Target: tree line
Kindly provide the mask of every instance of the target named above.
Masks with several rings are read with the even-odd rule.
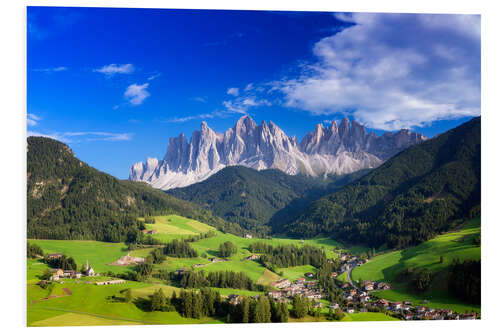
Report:
[[[173,271],[170,275],[170,280],[179,282],[181,288],[197,288],[210,287],[225,288],[242,289],[254,291],[264,291],[268,289],[261,285],[254,283],[252,279],[244,272],[222,271],[210,272],[206,273],[202,270],[198,271],[188,271],[181,275],[176,274]]]
[[[183,240],[174,239],[170,242],[165,244],[163,248],[164,254],[171,257],[188,258],[198,257],[197,251],[193,249],[189,243]]]
[[[270,268],[276,267],[280,268],[307,265],[311,265],[320,268],[326,261],[326,254],[323,250],[313,246],[307,245],[300,247],[293,245],[280,245],[276,247],[262,242],[254,242],[249,247],[249,251],[256,253],[262,253],[259,260],[265,267]]]
[[[450,270],[451,272],[448,284],[449,288],[456,296],[465,301],[475,304],[480,304],[481,300],[481,261],[465,260],[462,262],[455,258],[453,264]]]
[[[265,296],[251,297],[239,296],[237,304],[231,304],[229,299],[225,299],[221,297],[220,293],[209,288],[201,288],[200,291],[184,291],[183,289],[177,297],[175,290],[170,299],[164,296],[161,291],[155,292],[151,297],[151,309],[155,311],[167,311],[173,307],[183,316],[189,318],[216,317],[222,318],[228,323],[256,323],[287,322],[289,317],[288,304],[281,302],[277,302],[270,298]]]
[[[46,264],[54,268],[59,268],[65,270],[77,270],[77,265],[74,259],[63,254],[63,255],[60,256],[55,258],[50,258],[47,256],[45,256],[44,261]]]

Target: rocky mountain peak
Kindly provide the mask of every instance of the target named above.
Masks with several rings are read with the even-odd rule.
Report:
[[[278,125],[271,121],[267,123],[263,120],[259,126],[250,116],[246,115],[238,120],[233,128],[229,128],[224,134],[213,131],[204,120],[201,124],[200,131],[194,131],[189,142],[183,134],[169,140],[166,154],[163,160],[148,158],[145,163],[140,162],[133,165],[130,170],[130,180],[149,182],[153,187],[164,189],[186,186],[204,180],[224,167],[232,165],[241,165],[259,170],[275,168],[290,174],[304,173],[312,176],[349,173],[365,168],[372,168],[378,166],[385,160],[410,145],[421,142],[425,139],[423,136],[404,130],[394,133],[387,133],[380,137],[372,132],[368,134],[366,128],[358,122],[344,118],[339,125],[333,120],[329,129],[320,123],[299,142],[296,137],[288,137]]]
[[[255,122],[250,116],[246,115],[240,118],[237,122],[234,128],[235,131],[237,135],[241,137],[244,136],[249,133],[254,131],[257,126]]]
[[[346,116],[341,122],[340,126],[339,127],[339,134],[341,137],[345,137],[350,131],[350,122],[348,118]]]
[[[338,133],[338,128],[337,124],[335,120],[333,120],[330,127],[330,132],[334,133]]]

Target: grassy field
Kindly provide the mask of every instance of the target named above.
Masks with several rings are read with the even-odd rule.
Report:
[[[245,272],[252,280],[256,281],[264,274],[265,268],[260,264],[254,261],[232,260],[231,261],[214,263],[203,267],[197,268],[194,270],[204,270],[205,272],[218,271],[224,271]]]
[[[139,297],[146,298],[151,295],[156,291],[161,288],[166,297],[171,297],[173,292],[175,291],[178,296],[182,288],[179,288],[163,284],[152,284],[141,288],[137,288],[131,289],[133,298],[134,297]]]
[[[123,272],[127,270],[127,267],[113,266],[107,265],[127,254],[126,246],[122,243],[111,243],[94,241],[62,240],[28,240],[29,243],[37,244],[43,249],[44,253],[62,253],[74,258],[79,268],[88,260],[90,265],[98,272],[105,272],[109,271],[118,272]]]
[[[253,238],[242,238],[231,234],[227,234],[217,231],[217,237],[207,238],[193,244],[198,251],[200,255],[205,252],[209,255],[216,256],[220,244],[229,241],[237,244],[240,248],[239,255],[248,255],[249,253],[247,249],[250,244],[259,241],[276,246],[280,245],[293,244],[300,246],[307,244],[319,247],[324,249],[328,258],[333,258],[338,255],[332,250],[339,248],[343,248],[341,244],[327,237],[322,237],[304,240],[280,238],[265,239]],[[169,215],[167,216],[159,216],[155,217],[155,224],[147,224],[145,225],[148,230],[156,230],[157,232],[153,237],[163,241],[169,241],[173,239],[205,232],[216,229],[212,227],[194,220],[189,219],[175,215]],[[355,247],[350,250],[354,253],[361,251],[366,251],[367,249],[360,247]]]
[[[147,296],[158,287],[150,284],[129,281],[121,285],[115,285],[97,286],[92,284],[76,283],[72,281],[68,281],[63,284],[55,284],[52,292],[35,285],[28,285],[28,326],[50,326],[56,321],[55,317],[71,313],[94,317],[90,324],[94,323],[94,320],[101,321],[106,319],[108,324],[113,324],[110,320],[121,322],[135,322],[141,324],[179,324],[202,323],[213,323],[221,321],[214,318],[191,319],[182,317],[177,312],[155,312],[145,311],[141,309],[140,303],[125,303],[122,299],[123,291],[130,288],[136,300]],[[63,296],[63,287],[71,290],[71,295]],[[41,298],[49,296],[49,294],[57,297],[42,301]],[[62,321],[61,325],[73,325],[71,321],[66,322]],[[62,318],[71,318],[71,315]],[[172,286],[167,288],[172,291]]]
[[[267,269],[265,269],[263,273],[259,278],[257,281],[257,283],[264,285],[269,285],[273,282],[278,280],[282,278],[281,277],[275,273]]]
[[[195,220],[190,219],[176,215],[168,215],[166,216],[158,216],[154,217],[155,223],[153,224],[145,224],[147,230],[156,230],[160,234],[187,235],[193,235],[207,232],[211,230],[215,230],[215,228],[202,223]]]
[[[398,321],[398,319],[387,315],[383,313],[369,312],[365,312],[363,313],[356,313],[350,314],[346,313],[344,319],[343,317],[341,321]]]
[[[55,283],[53,289],[43,289],[36,284],[39,280],[39,276],[49,267],[39,260],[28,260],[28,270],[27,274],[28,284],[27,317],[29,326],[98,325],[168,324],[222,323],[218,318],[208,318],[196,319],[184,318],[175,312],[151,312],[143,307],[141,300],[146,299],[160,287],[168,297],[174,291],[178,294],[180,289],[152,279],[146,283],[128,281],[124,284],[100,286],[67,280],[63,284]],[[217,231],[217,236],[190,243],[199,253],[199,258],[168,258],[163,264],[155,265],[155,269],[164,269],[171,271],[181,268],[189,268],[196,264],[207,263],[208,265],[195,269],[207,271],[228,271],[245,272],[253,281],[266,285],[283,277],[268,270],[257,262],[243,259],[251,254],[248,245],[260,241],[274,246],[292,244],[299,246],[307,244],[323,248],[329,259],[337,256],[335,251],[343,247],[340,243],[325,237],[305,240],[279,238],[267,239],[248,239]],[[75,259],[79,267],[84,264],[87,259],[97,272],[121,272],[134,268],[130,267],[111,266],[108,264],[128,253],[123,243],[107,243],[91,241],[41,240],[29,240],[42,247],[45,253],[58,252],[71,256]],[[147,229],[158,231],[153,237],[166,241],[213,230],[213,228],[202,223],[175,215],[155,217],[156,223],[146,225]],[[229,240],[238,246],[238,251],[227,262],[209,263],[209,258],[219,255],[218,251],[219,245]],[[294,281],[308,272],[316,272],[315,268],[310,265],[280,269],[284,277]],[[344,321],[376,320],[395,320],[382,314],[360,313],[347,315]],[[255,295],[259,292],[224,288],[215,288],[224,296],[231,294]],[[145,248],[129,252],[136,257],[146,257],[153,248]],[[135,301],[127,304],[123,300],[123,292],[130,288]],[[387,257],[378,264],[389,266],[391,262],[402,260],[393,253],[396,257]],[[352,253],[359,253],[368,250],[361,247],[349,248]],[[300,320],[291,319],[290,321],[315,321],[314,317],[307,317]],[[64,292],[63,288],[69,289],[71,294]],[[106,276],[93,279],[106,279]],[[327,320],[322,316],[321,321]],[[391,290],[394,294],[398,290]],[[378,257],[371,262],[376,262]]]
[[[347,273],[348,272],[344,272],[342,273],[339,275],[338,275],[337,279],[343,282],[348,282]]]
[[[303,266],[299,266],[284,268],[280,268],[279,271],[284,273],[283,274],[283,278],[287,278],[291,281],[293,281],[301,277],[304,277],[304,274],[310,272],[314,273],[318,270],[313,266],[309,265],[305,265]]]
[[[122,325],[139,325],[139,322],[131,321],[126,321],[84,314],[74,313],[67,313],[42,320],[33,323],[31,326],[69,326],[67,325],[76,326],[99,326]]]
[[[174,271],[180,268],[189,268],[196,264],[209,264],[194,270],[203,270],[207,272],[228,270],[247,273],[248,276],[257,282],[267,284],[280,278],[279,276],[268,271],[257,262],[242,260],[252,253],[247,249],[253,242],[263,242],[275,246],[293,244],[300,246],[307,244],[323,248],[328,258],[334,258],[338,255],[333,251],[341,246],[338,242],[325,237],[306,240],[278,238],[266,239],[254,238],[250,239],[224,233],[217,231],[217,236],[200,240],[191,244],[194,249],[199,253],[199,258],[167,258],[166,262],[156,267],[170,271]],[[147,229],[153,229],[158,232],[153,237],[165,241],[211,230],[209,226],[195,221],[174,215],[163,216],[155,217],[155,224],[146,224]],[[237,253],[230,258],[228,262],[222,262],[211,264],[208,258],[219,256],[218,250],[220,245],[228,240],[237,245],[238,249]],[[307,271],[315,271],[314,267],[308,266],[308,268],[291,268],[283,269],[284,277],[295,280],[298,277],[302,276]],[[151,249],[142,249],[134,251],[130,255],[142,257],[146,256]]]
[[[480,311],[480,307],[464,303],[454,297],[447,292],[446,282],[448,278],[446,272],[452,263],[453,258],[481,260],[481,248],[473,243],[474,237],[480,234],[480,218],[469,222],[462,230],[441,235],[417,246],[403,250],[390,252],[373,258],[367,263],[353,270],[352,275],[354,281],[360,279],[364,280],[385,281],[391,282],[393,286],[392,290],[378,292],[378,296],[391,300],[410,300],[419,304],[426,300],[430,302],[428,306],[449,308],[461,312],[471,310]],[[407,283],[398,283],[394,282],[398,273],[410,267],[415,268],[427,268],[435,274],[433,285],[430,290],[422,294],[416,295],[409,292]],[[441,255],[445,261],[440,263]]]

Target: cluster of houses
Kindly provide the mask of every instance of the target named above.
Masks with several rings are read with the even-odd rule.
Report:
[[[63,270],[59,268],[57,269],[53,269],[51,270],[52,274],[49,280],[52,281],[58,281],[62,278],[71,278],[80,279],[82,276],[82,272],[73,270]],[[96,276],[96,274],[93,268],[88,264],[88,259],[86,262],[86,268],[83,274],[87,276]],[[61,256],[61,254],[49,254],[48,257],[52,259],[57,258],[57,255]]]
[[[379,290],[386,290],[391,288],[391,287],[388,283],[384,282],[379,282],[365,281],[364,284],[364,288],[366,291]]]
[[[478,315],[474,313],[459,314],[448,309],[435,309],[423,306],[413,306],[412,302],[408,301],[400,302],[393,302],[383,299],[372,300],[369,293],[370,291],[379,290],[386,290],[392,288],[387,282],[381,282],[365,281],[362,290],[348,283],[344,283],[341,287],[343,298],[348,302],[342,310],[347,313],[362,312],[368,312],[370,307],[375,307],[381,310],[389,311],[396,315],[398,315],[405,320],[445,320],[460,319],[467,320],[476,319]],[[330,303],[330,308],[335,309],[340,308],[339,303]],[[339,275],[336,272],[332,272],[330,277],[335,278]],[[348,260],[353,260],[353,258],[345,258]]]
[[[320,300],[323,296],[321,289],[318,285],[317,281],[311,280],[307,280],[304,278],[299,278],[292,283],[287,279],[282,279],[278,281],[273,282],[272,286],[280,290],[273,290],[268,292],[268,295],[276,300],[285,301],[297,295],[305,297],[312,300]]]
[[[53,273],[51,277],[50,278],[51,281],[59,281],[60,278],[77,278],[77,279],[81,278],[82,274],[81,272],[72,270],[52,269],[54,270],[51,270]]]
[[[475,313],[471,313],[459,314],[449,309],[438,309],[422,306],[413,306],[412,302],[408,301],[400,302],[393,302],[383,299],[379,299],[372,304],[381,309],[401,314],[405,320],[472,320],[476,319],[478,315]]]

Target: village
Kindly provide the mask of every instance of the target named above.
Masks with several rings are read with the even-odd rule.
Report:
[[[277,301],[290,303],[296,295],[310,299],[314,309],[327,307],[333,310],[339,309],[346,313],[382,312],[402,320],[470,320],[477,319],[477,313],[470,313],[460,314],[448,309],[436,309],[420,305],[415,305],[410,301],[389,301],[377,296],[376,291],[391,289],[391,285],[385,282],[369,281],[362,282],[362,286],[356,285],[351,278],[351,273],[354,268],[368,262],[366,258],[340,253],[338,257],[340,261],[340,268],[338,272],[331,272],[330,277],[334,282],[335,288],[339,291],[340,301],[327,303],[328,295],[315,278],[316,274],[309,271],[292,282],[285,278],[270,283],[273,290],[268,291],[267,295]],[[57,269],[51,269],[49,279],[40,281],[41,286],[51,282],[65,283],[63,279],[75,279],[78,284],[82,277],[95,277],[99,276],[89,264],[87,259],[85,269],[81,271]],[[121,284],[127,282],[122,279],[116,279],[93,281],[86,279],[85,283],[99,285]],[[113,264],[137,264],[142,262],[143,258],[133,258],[127,254]],[[229,304],[238,305],[244,296],[236,294],[232,294],[227,297]],[[227,261],[228,259],[212,257],[209,263],[193,265],[193,269],[214,263]],[[258,260],[260,256],[253,254],[242,260],[251,261]],[[338,279],[341,273],[346,273],[348,282],[344,282]],[[63,255],[55,253],[47,256],[51,259],[56,259]],[[174,273],[182,275],[187,271],[184,267]],[[332,263],[331,258],[327,262]]]
[[[101,275],[95,272],[93,268],[89,264],[87,259],[85,268],[83,271],[71,270],[65,270],[58,268],[50,269],[50,275],[48,279],[43,279],[38,283],[42,286],[46,285],[50,282],[64,283],[64,279],[75,279],[76,283],[80,283],[80,279],[83,277],[98,277]],[[122,279],[111,279],[104,281],[94,281],[93,283],[96,285],[102,285],[121,284],[127,282]],[[57,259],[63,256],[63,254],[57,253],[52,253],[47,255],[47,258],[52,259]],[[93,281],[87,280],[84,282],[87,284],[91,284]]]
[[[390,289],[391,285],[385,282],[364,281],[362,288],[356,285],[351,281],[351,272],[355,267],[366,263],[368,259],[362,259],[356,256],[344,254],[340,254],[341,265],[339,272],[332,272],[330,276],[335,281],[335,285],[341,293],[342,299],[341,304],[334,302],[329,302],[329,308],[333,310],[340,309],[345,313],[368,312],[384,312],[394,317],[404,320],[473,320],[478,318],[476,313],[459,314],[449,309],[436,309],[421,305],[415,307],[411,301],[389,301],[378,297],[371,292]],[[323,308],[324,303],[319,300],[325,300],[328,296],[314,278],[315,273],[309,272],[292,282],[287,279],[281,279],[272,283],[271,286],[277,290],[270,290],[267,295],[278,301],[290,303],[296,295],[311,299],[313,308]],[[242,295],[231,294],[228,298],[230,303],[236,305],[241,301]],[[342,282],[336,278],[345,271],[349,282]],[[259,256],[253,255],[245,260],[256,260]]]

